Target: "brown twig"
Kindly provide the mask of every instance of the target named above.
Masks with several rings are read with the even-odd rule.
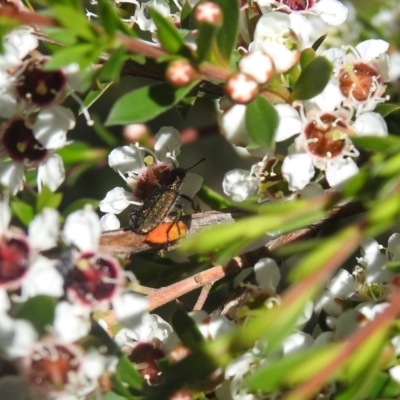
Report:
[[[193,308],[193,311],[198,311],[202,310],[212,287],[212,283],[208,283],[202,287],[200,294]]]

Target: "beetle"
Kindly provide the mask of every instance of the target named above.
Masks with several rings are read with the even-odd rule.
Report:
[[[132,230],[136,233],[146,235],[151,231],[161,224],[171,211],[178,197],[184,198],[190,202],[194,210],[196,210],[193,200],[189,197],[179,192],[181,186],[188,170],[193,168],[205,160],[205,157],[191,167],[187,169],[176,167],[171,171],[164,185],[162,185],[155,187],[151,194],[140,208],[130,213],[130,217],[132,221]]]

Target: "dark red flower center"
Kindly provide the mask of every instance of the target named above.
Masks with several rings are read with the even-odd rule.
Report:
[[[31,163],[38,163],[44,159],[47,156],[48,152],[38,140],[34,137],[32,129],[28,128],[25,124],[24,118],[16,118],[3,126],[3,134],[1,138],[1,141],[10,158],[17,162],[29,161]]]
[[[383,84],[382,80],[377,70],[369,65],[362,63],[357,64],[350,64],[340,73],[339,80],[339,87],[342,94],[346,97],[355,99],[358,101],[364,101],[369,99],[376,91],[379,85]]]
[[[66,83],[66,76],[61,70],[55,71],[51,71],[43,70],[41,66],[43,62],[35,61],[28,63],[23,72],[19,75],[18,84],[16,88],[17,94],[21,99],[26,100],[41,107],[52,104],[54,102],[59,100],[60,94],[65,87]]]
[[[0,241],[0,286],[19,279],[26,273],[29,267],[30,248],[25,240],[15,238],[5,239],[5,238]]]
[[[346,125],[342,122],[337,120],[335,116],[327,114],[321,117],[319,121],[315,120],[308,124],[305,130],[305,134],[308,142],[308,148],[311,153],[322,158],[327,157],[332,158],[341,154],[346,144],[346,142],[343,137],[347,130]]]
[[[42,388],[48,391],[59,391],[64,389],[65,385],[69,383],[70,376],[71,372],[77,372],[79,365],[79,361],[78,356],[65,346],[60,344],[44,345],[44,344],[35,349],[35,350],[31,356],[31,361],[28,376],[29,381],[33,384]]]
[[[159,348],[155,347],[155,345],[151,343],[139,343],[134,349],[129,357],[129,358],[136,366],[136,367],[142,376],[148,383],[152,385],[156,385],[162,383],[162,378],[160,369],[158,365],[158,360],[166,356],[165,355],[164,351]]]
[[[315,2],[314,0],[308,0],[310,1],[304,0],[282,0],[281,3],[285,5],[291,9],[293,11],[301,11],[306,10],[313,6]]]
[[[81,255],[75,263],[66,280],[69,289],[73,289],[80,299],[84,302],[89,304],[107,299],[111,299],[115,292],[117,284],[119,268],[116,262],[99,255],[91,252],[88,252]]]

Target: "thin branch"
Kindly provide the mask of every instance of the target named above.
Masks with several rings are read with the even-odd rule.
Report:
[[[212,287],[212,283],[211,283],[204,285],[202,288],[199,296],[196,303],[193,308],[193,311],[198,311],[202,310],[210,292]]]

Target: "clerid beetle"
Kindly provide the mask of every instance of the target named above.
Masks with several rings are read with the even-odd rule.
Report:
[[[193,200],[189,197],[179,192],[187,172],[205,160],[204,158],[188,169],[177,167],[172,169],[164,184],[156,187],[148,197],[140,208],[130,213],[130,217],[132,221],[132,230],[136,233],[146,235],[162,223],[166,217],[170,214],[175,204],[178,197],[183,198],[191,202],[193,209],[196,209]]]

